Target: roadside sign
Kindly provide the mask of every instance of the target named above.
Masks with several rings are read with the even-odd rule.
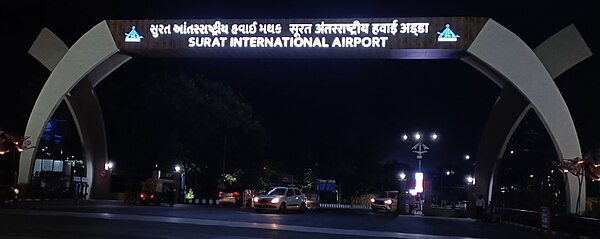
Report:
[[[550,211],[548,207],[541,207],[540,212],[540,224],[541,228],[548,229],[550,229]]]

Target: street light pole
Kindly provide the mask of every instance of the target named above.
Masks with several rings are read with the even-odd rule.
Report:
[[[411,148],[413,153],[417,153],[416,157],[418,161],[418,173],[415,174],[415,179],[421,182],[417,182],[417,184],[420,183],[420,189],[414,188],[421,192],[417,192],[419,196],[419,207],[422,212],[423,208],[423,187],[424,179],[422,171],[422,162],[423,154],[428,153],[429,147],[422,142],[423,138],[421,134],[418,132],[414,134],[414,138],[417,143]],[[431,135],[431,141],[436,141],[439,137],[436,132]],[[408,135],[404,134],[402,137],[403,141],[408,140]],[[417,177],[421,177],[418,180]]]
[[[422,142],[422,138],[423,138],[421,134],[417,132],[416,134],[415,132],[414,139],[418,142],[411,148],[412,152],[417,154],[416,157],[418,161],[418,171],[422,173],[422,163],[421,161],[423,157],[423,154],[428,153],[430,148]],[[435,133],[434,132],[431,136],[431,140],[436,141],[437,140],[439,136]],[[402,137],[403,141],[405,141],[409,139],[408,135],[404,134]]]
[[[225,165],[227,154],[227,135],[226,133],[224,137],[223,150],[223,154],[222,171],[223,176],[225,173]]]
[[[397,199],[396,214],[403,214],[405,213],[405,204],[406,204],[405,200],[406,188],[405,190],[406,184],[406,174],[403,172],[402,171],[399,175],[400,186],[397,195]],[[403,210],[402,213],[400,213],[400,210]]]

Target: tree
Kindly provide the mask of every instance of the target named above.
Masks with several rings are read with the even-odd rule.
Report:
[[[585,174],[587,178],[591,179],[591,184],[589,184],[589,188],[595,184],[598,185],[595,191],[596,191],[596,206],[592,206],[591,214],[596,211],[600,214],[600,148],[595,147],[587,152],[583,157],[586,164],[585,167]],[[585,191],[589,193],[591,191]]]
[[[16,149],[20,151],[22,151],[22,146],[21,148],[22,142],[22,138],[17,136],[12,133],[6,132],[1,129],[0,130],[0,154],[8,153],[9,152]]]
[[[116,83],[110,82],[106,85],[100,85],[99,94],[104,106],[108,132],[109,152],[115,158],[126,158],[129,171],[149,173],[157,164],[159,169],[170,172],[174,164],[182,165],[187,175],[188,182],[197,196],[202,192],[201,188],[216,188],[217,179],[225,172],[223,165],[226,159],[227,170],[250,170],[260,164],[269,142],[265,129],[252,108],[242,95],[223,82],[210,80],[197,74],[156,71],[145,76],[139,76]],[[227,146],[223,145],[223,137],[227,137]],[[130,77],[118,75],[116,77]],[[103,92],[108,95],[103,97]]]
[[[572,159],[562,159],[560,162],[559,166],[560,170],[566,174],[566,173],[570,173],[576,177],[578,181],[578,193],[576,205],[576,214],[580,214],[579,208],[580,206],[581,191],[582,187],[582,183],[584,179],[585,171],[585,160],[580,157],[576,157]]]
[[[585,154],[582,158],[578,157],[571,159],[564,159],[560,161],[559,167],[562,172],[566,173],[570,173],[578,178],[578,193],[576,207],[576,214],[580,214],[579,208],[580,206],[581,193],[583,180],[587,177],[595,181],[600,179],[600,150],[596,148],[595,149]]]
[[[5,155],[12,154],[12,160],[2,160],[0,163],[0,180],[0,184],[11,184],[16,182],[16,175],[18,164],[18,159],[20,152],[22,152],[24,148],[23,145],[23,138],[15,134],[10,132],[6,132],[0,129],[0,157]]]
[[[584,158],[586,173],[585,171],[586,176],[594,181],[600,181],[600,148],[594,148],[594,149],[584,155],[583,160]]]

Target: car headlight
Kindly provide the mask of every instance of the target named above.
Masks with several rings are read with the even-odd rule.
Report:
[[[271,201],[271,203],[275,203],[273,204],[279,203],[280,200],[277,196],[275,199],[274,197]]]
[[[392,204],[392,200],[391,199],[387,199],[386,201],[385,199],[385,204]]]
[[[253,200],[256,204],[259,200],[259,197],[254,197]]]
[[[376,199],[372,198],[369,200],[373,203],[376,201],[374,200]]]

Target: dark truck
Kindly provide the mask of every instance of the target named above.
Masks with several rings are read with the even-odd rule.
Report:
[[[170,179],[147,179],[142,182],[141,189],[138,195],[139,202],[143,205],[152,204],[159,205],[162,203],[167,203],[172,206],[174,205],[174,198],[176,191],[174,180]]]

